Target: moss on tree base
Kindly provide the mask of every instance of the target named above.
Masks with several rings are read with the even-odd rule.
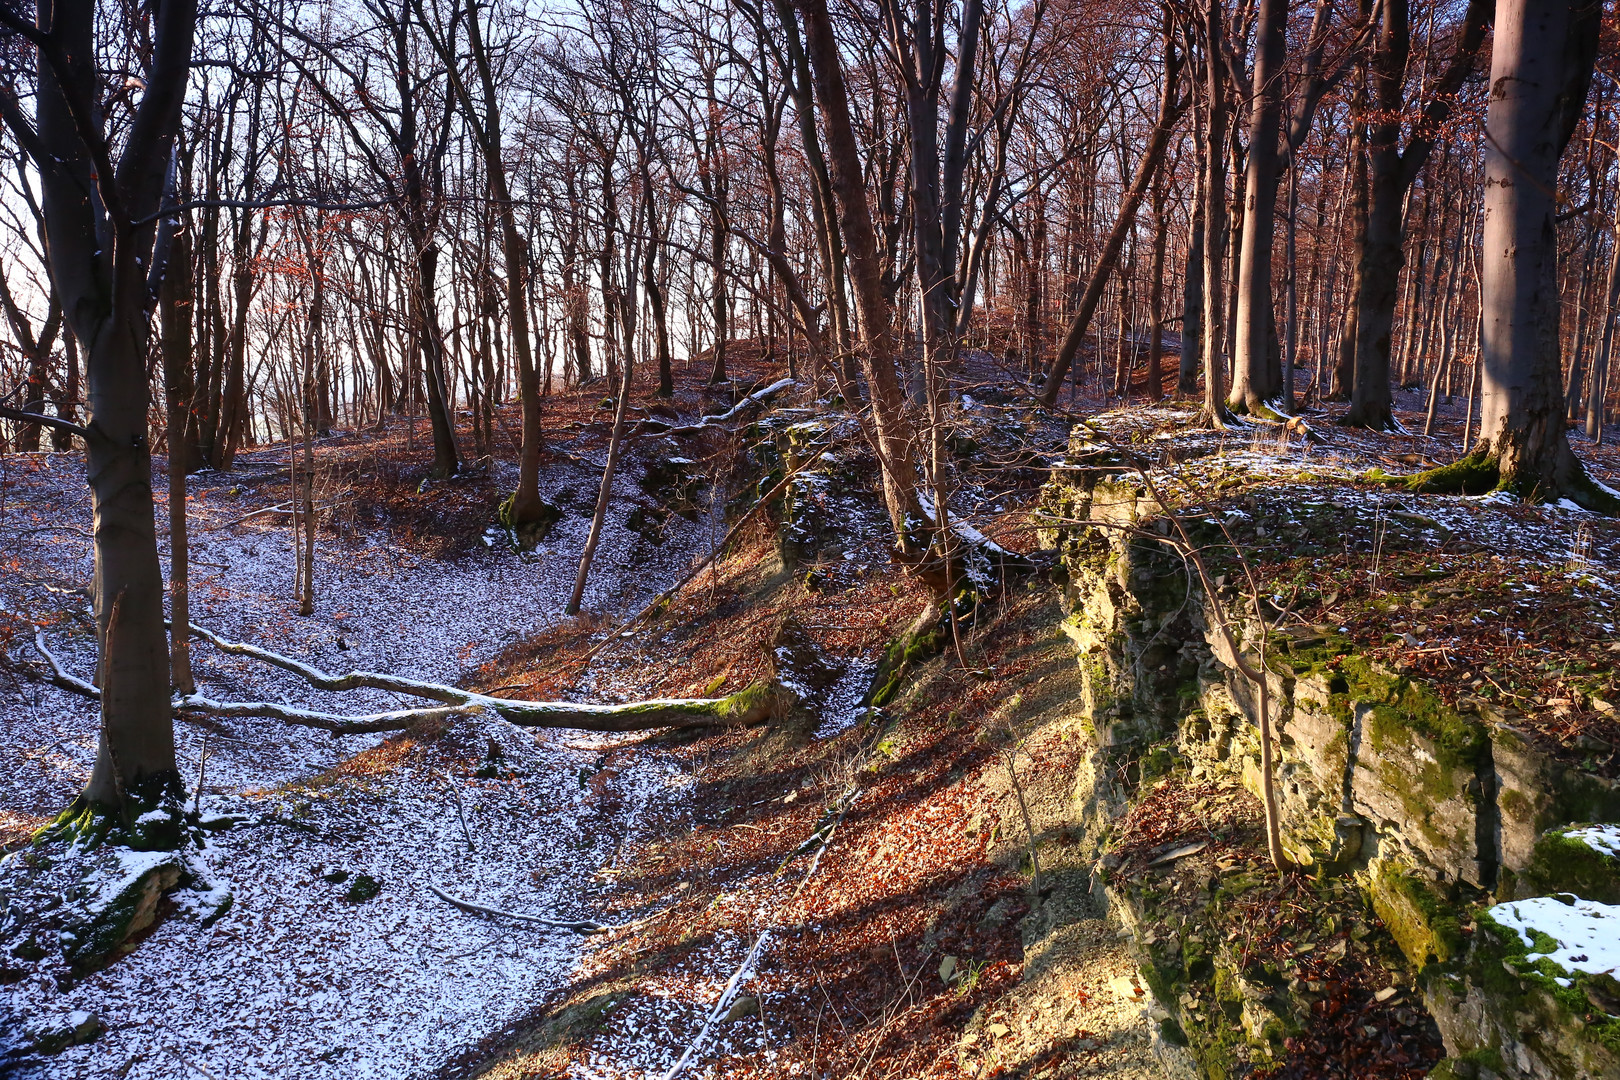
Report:
[[[1546,485],[1521,474],[1503,473],[1495,457],[1483,450],[1477,450],[1455,462],[1409,475],[1392,475],[1380,469],[1372,469],[1364,476],[1367,480],[1399,487],[1412,493],[1454,495],[1482,495],[1497,491],[1504,491],[1528,500],[1542,502],[1567,499],[1590,511],[1610,516],[1620,516],[1620,497],[1593,480],[1579,463],[1575,462],[1569,482],[1549,491]]]
[[[94,801],[82,793],[50,822],[35,832],[32,838],[35,844],[57,841],[89,848],[111,841],[135,850],[152,851],[178,849],[186,839],[185,792],[177,771],[150,776],[126,792],[126,806],[122,808]]]
[[[1428,494],[1481,495],[1499,489],[1501,475],[1496,463],[1490,456],[1481,451],[1476,451],[1453,463],[1403,476],[1389,474],[1380,469],[1370,470],[1366,475],[1370,481],[1402,487],[1409,492]]]

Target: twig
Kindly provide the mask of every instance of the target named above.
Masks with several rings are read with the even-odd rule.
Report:
[[[441,774],[455,801],[462,829],[470,851],[475,854],[477,850],[469,829],[464,809],[464,805],[455,782],[448,774]]]
[[[193,812],[194,816],[200,812],[200,798],[203,791],[206,763],[208,757],[210,732],[205,729],[203,734],[202,745],[199,758],[199,773],[196,791],[194,797]]]

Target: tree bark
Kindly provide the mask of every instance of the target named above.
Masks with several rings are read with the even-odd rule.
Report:
[[[1273,305],[1271,285],[1282,109],[1282,79],[1285,56],[1289,0],[1261,0],[1257,23],[1242,238],[1242,257],[1237,270],[1237,304],[1232,388],[1226,404],[1236,413],[1269,414],[1282,389],[1269,361]]]
[[[1429,155],[1442,124],[1450,116],[1453,96],[1471,70],[1489,18],[1492,0],[1472,0],[1466,12],[1458,51],[1438,81],[1405,149],[1401,148],[1401,117],[1405,102],[1406,67],[1410,49],[1409,0],[1383,0],[1383,24],[1371,67],[1373,90],[1373,120],[1367,128],[1367,203],[1358,254],[1355,349],[1352,373],[1351,407],[1342,422],[1383,431],[1392,429],[1391,396],[1391,345],[1401,274],[1405,261],[1404,240],[1407,193]]]
[[[1597,50],[1602,7],[1598,0],[1499,0],[1497,12],[1487,124],[1485,207],[1481,293],[1483,313],[1481,430],[1476,451],[1498,470],[1500,485],[1528,497],[1551,499],[1567,496],[1596,508],[1614,510],[1620,503],[1589,480],[1569,446],[1565,426],[1561,380],[1555,195],[1559,161],[1582,112]]]
[[[1223,77],[1222,34],[1224,18],[1221,0],[1205,0],[1205,20],[1206,48],[1205,69],[1208,116],[1205,144],[1207,171],[1205,194],[1204,302],[1202,328],[1205,383],[1203,421],[1221,428],[1230,423],[1225,404],[1223,349],[1224,259],[1227,228],[1226,184],[1225,163],[1228,119]]]
[[[163,373],[166,401],[166,414],[170,569],[169,588],[171,623],[177,627],[189,626],[189,558],[186,504],[189,463],[185,435],[187,410],[192,396],[191,372],[193,357],[193,284],[189,227],[184,224],[176,226],[163,273],[160,305],[161,309]],[[170,682],[175,690],[186,695],[196,690],[190,663],[189,634],[182,631],[170,635]]]
[[[876,437],[874,449],[882,470],[886,509],[900,550],[913,551],[912,522],[927,521],[918,504],[915,438],[896,369],[889,305],[875,231],[866,198],[865,181],[851,117],[839,50],[824,0],[803,0],[801,7],[805,23],[806,54],[814,72],[816,96],[826,133],[830,180],[834,190],[861,326],[862,348],[858,350],[861,367],[869,385]]]
[[[153,16],[149,79],[128,123],[123,152],[114,165],[101,114],[91,99],[103,76],[97,68],[97,7],[91,0],[41,0],[32,25],[4,11],[6,26],[31,37],[37,47],[36,115],[33,126],[12,103],[0,113],[40,172],[50,272],[65,318],[87,351],[87,471],[92,494],[95,565],[92,592],[97,626],[102,722],[96,764],[78,806],[101,807],[128,821],[132,807],[173,793],[179,785],[168,699],[169,665],[163,623],[163,578],[157,549],[148,429],[149,284],[146,273],[189,71],[196,16],[195,0],[169,0]]]
[[[591,523],[573,589],[564,613],[571,617],[579,614],[589,573],[611,499],[611,490],[622,445],[632,382],[632,355],[627,352],[624,359],[614,420],[607,456]]]

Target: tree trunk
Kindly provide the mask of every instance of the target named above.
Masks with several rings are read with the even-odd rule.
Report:
[[[607,456],[590,527],[572,592],[564,613],[570,617],[579,615],[590,569],[600,538],[611,496],[611,490],[622,445],[632,381],[632,354],[627,352],[624,359],[613,426],[610,437]]]
[[[1200,162],[1193,200],[1183,286],[1181,348],[1178,366],[1177,394],[1190,397],[1198,393],[1197,378],[1201,353],[1204,276],[1204,250],[1207,232],[1205,213],[1206,200],[1204,194],[1207,177],[1207,163]]]
[[[874,449],[882,470],[886,507],[897,545],[904,551],[914,550],[910,520],[925,521],[916,494],[917,477],[913,431],[895,364],[889,305],[875,231],[866,199],[865,182],[851,117],[839,50],[824,0],[802,0],[807,56],[813,69],[816,95],[825,127],[830,172],[859,313],[862,342],[859,358],[870,389],[876,439]]]
[[[163,624],[163,577],[157,548],[148,435],[148,286],[145,269],[153,253],[156,213],[161,201],[187,79],[197,11],[193,0],[171,0],[153,18],[149,81],[128,123],[126,145],[115,167],[107,157],[101,119],[85,95],[101,81],[96,66],[97,8],[91,0],[41,0],[35,14],[49,47],[38,49],[35,161],[41,176],[42,206],[52,282],[66,317],[86,351],[89,422],[84,433],[93,510],[94,556],[93,596],[99,649],[97,677],[103,706],[97,761],[79,805],[111,810],[129,824],[133,807],[173,794],[179,786],[169,702],[169,659]],[[84,130],[95,131],[97,148],[87,145]]]
[[[1267,415],[1283,389],[1273,378],[1273,365],[1268,361],[1273,308],[1272,285],[1272,257],[1279,172],[1278,144],[1281,131],[1283,65],[1285,60],[1288,0],[1261,0],[1257,24],[1241,257],[1237,272],[1237,304],[1232,388],[1227,404],[1234,412]]]
[[[175,690],[185,695],[195,691],[189,648],[189,558],[186,501],[190,463],[185,437],[187,410],[193,394],[191,375],[193,356],[193,284],[189,227],[182,225],[176,227],[164,270],[161,297],[162,353],[166,408],[169,537],[170,547],[170,681]]]
[[[1620,198],[1617,197],[1603,318],[1599,347],[1592,361],[1591,389],[1586,402],[1585,429],[1587,437],[1595,443],[1601,443],[1607,379],[1613,347],[1616,318],[1620,313]]]
[[[1392,429],[1390,364],[1393,328],[1401,274],[1405,262],[1404,231],[1406,194],[1432,149],[1434,133],[1450,114],[1452,97],[1472,67],[1486,25],[1490,0],[1470,0],[1458,51],[1435,86],[1421,123],[1403,152],[1400,143],[1410,31],[1407,0],[1383,0],[1383,27],[1371,67],[1374,120],[1366,130],[1369,182],[1361,187],[1368,202],[1361,223],[1357,276],[1355,349],[1352,370],[1351,407],[1342,422],[1383,431]]]
[[[1223,350],[1224,254],[1227,226],[1225,163],[1227,136],[1227,109],[1222,74],[1222,33],[1224,18],[1221,0],[1205,0],[1205,25],[1207,49],[1205,68],[1208,116],[1205,144],[1207,171],[1205,194],[1206,241],[1204,251],[1204,301],[1202,327],[1205,383],[1203,421],[1220,428],[1230,422],[1225,406]]]
[[[1148,402],[1157,402],[1164,397],[1162,365],[1164,318],[1164,295],[1163,282],[1167,252],[1168,226],[1165,209],[1166,191],[1162,173],[1155,181],[1153,196],[1155,227],[1149,276],[1148,319],[1149,342],[1146,364],[1147,396]]]
[[[1487,126],[1482,295],[1483,318],[1481,430],[1477,451],[1497,470],[1501,487],[1544,500],[1565,496],[1612,511],[1618,502],[1588,478],[1567,443],[1561,382],[1555,191],[1560,157],[1581,115],[1598,45],[1602,5],[1594,0],[1535,3],[1530,0],[1500,0],[1497,9]]]

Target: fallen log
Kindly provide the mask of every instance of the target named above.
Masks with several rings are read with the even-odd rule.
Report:
[[[698,434],[712,427],[727,423],[739,417],[748,409],[761,406],[778,394],[797,384],[793,378],[783,378],[745,397],[723,413],[705,416],[695,423],[679,426],[672,426],[649,418],[638,422],[634,433],[638,435],[669,435],[686,436]]]
[[[607,732],[626,732],[706,726],[750,726],[785,713],[793,704],[792,692],[774,682],[759,682],[723,698],[661,698],[610,705],[568,702],[531,702],[482,694],[447,685],[376,672],[354,671],[336,675],[271,650],[223,638],[193,623],[192,633],[225,653],[246,656],[296,674],[318,689],[337,691],[370,688],[441,702],[440,706],[356,715],[313,710],[271,702],[221,702],[199,694],[177,696],[171,705],[177,714],[223,717],[265,717],[331,732],[335,736],[401,730],[419,722],[459,715],[491,714],[522,728],[568,728]],[[68,673],[46,644],[42,629],[36,628],[35,645],[50,667],[49,683],[94,701],[101,695],[93,685]]]
[[[196,694],[176,697],[173,701],[174,712],[217,717],[263,717],[277,719],[290,724],[326,730],[337,736],[400,730],[419,722],[481,712],[478,706],[454,706],[399,710],[363,715],[338,714],[306,709],[269,702],[221,702]]]
[[[438,701],[444,704],[493,713],[518,726],[624,732],[670,727],[755,724],[778,714],[784,704],[784,689],[771,683],[757,683],[724,698],[664,698],[610,705],[567,702],[534,702],[490,696],[439,683],[409,679],[381,672],[351,671],[338,676],[259,646],[225,639],[193,623],[191,632],[224,652],[250,657],[293,673],[319,689],[339,691],[363,688],[378,689]]]
[[[564,929],[583,934],[597,934],[611,931],[618,928],[592,920],[556,920],[544,917],[507,911],[461,899],[451,894],[436,884],[430,883],[428,888],[437,896],[458,909],[474,914],[511,919],[558,929]]]

